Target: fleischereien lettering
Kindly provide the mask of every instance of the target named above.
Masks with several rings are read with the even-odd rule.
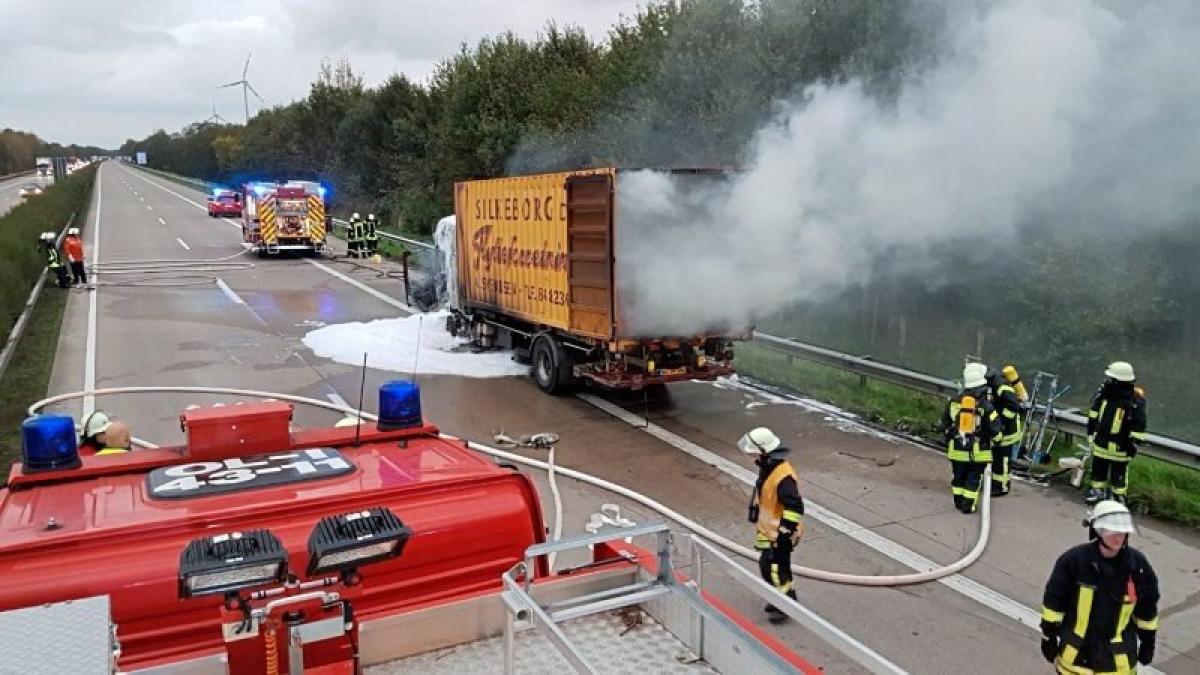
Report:
[[[518,246],[518,236],[513,236],[506,242],[502,240],[493,240],[493,225],[484,225],[475,232],[472,238],[472,245],[474,252],[474,266],[477,271],[481,267],[486,271],[490,271],[493,265],[528,268],[553,271],[566,270],[567,255],[565,251],[551,249],[548,242],[543,241],[541,248],[531,248]]]

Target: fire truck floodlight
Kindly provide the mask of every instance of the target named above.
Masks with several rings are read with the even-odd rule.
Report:
[[[181,555],[179,573],[179,596],[183,598],[230,592],[285,580],[287,572],[287,552],[276,536],[266,529],[224,534],[196,539],[190,542]]]
[[[308,543],[309,560],[307,572],[310,577],[335,571],[348,572],[367,564],[399,557],[412,532],[386,507],[375,507],[368,509],[324,518],[320,520],[310,535]]]

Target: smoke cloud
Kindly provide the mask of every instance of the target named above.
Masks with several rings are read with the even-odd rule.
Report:
[[[1185,1],[1116,4],[1079,0],[1001,0],[957,18],[936,63],[908,80],[894,101],[880,103],[858,82],[812,87],[780,107],[747,148],[745,169],[722,180],[641,170],[618,177],[617,274],[623,320],[637,335],[679,335],[736,331],[794,303],[828,300],[850,287],[869,282],[882,266],[924,279],[931,287],[950,282],[971,283],[973,264],[1006,251],[1023,231],[1053,229],[1076,236],[1112,235],[1132,238],[1148,229],[1171,226],[1200,212],[1200,80],[1193,71],[1200,58],[1200,4]]]

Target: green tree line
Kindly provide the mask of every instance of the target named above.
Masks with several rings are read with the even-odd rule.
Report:
[[[37,157],[54,157],[58,156],[86,158],[96,155],[108,154],[108,151],[95,146],[65,145],[44,141],[34,134],[5,127],[0,133],[0,176],[33,169]]]
[[[814,82],[861,78],[882,94],[893,88],[906,67],[918,63],[936,33],[929,12],[943,11],[918,0],[761,0],[652,1],[599,37],[550,22],[534,40],[504,33],[461,48],[438,65],[428,82],[418,83],[400,74],[369,88],[346,62],[324,64],[305,99],[261,111],[245,125],[195,123],[175,133],[159,132],[123,143],[121,154],[146,151],[151,167],[212,180],[234,182],[248,178],[306,178],[329,183],[341,208],[370,209],[410,231],[425,232],[452,208],[452,185],[455,180],[598,165],[648,166],[681,165],[730,166],[776,101]]]

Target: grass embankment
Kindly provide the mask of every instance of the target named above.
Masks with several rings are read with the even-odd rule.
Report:
[[[6,341],[45,265],[44,256],[36,245],[38,234],[45,231],[60,232],[72,213],[77,213],[74,225],[85,232],[87,211],[97,167],[91,166],[78,172],[17,207],[0,219],[0,309],[3,319],[0,329],[0,344]],[[44,397],[47,391],[68,291],[58,288],[49,278],[33,310],[0,385],[0,466],[6,475],[9,464],[20,455],[20,424],[30,403]]]
[[[940,446],[941,437],[938,425],[946,399],[867,378],[828,366],[789,356],[774,350],[749,343],[738,344],[735,362],[740,373],[765,383],[781,387],[833,404],[878,424],[919,436]],[[1131,464],[1129,479],[1130,484],[1129,503],[1138,510],[1168,520],[1195,527],[1200,525],[1200,471],[1139,455]],[[1061,434],[1050,454],[1055,457],[1073,453],[1076,439]]]

